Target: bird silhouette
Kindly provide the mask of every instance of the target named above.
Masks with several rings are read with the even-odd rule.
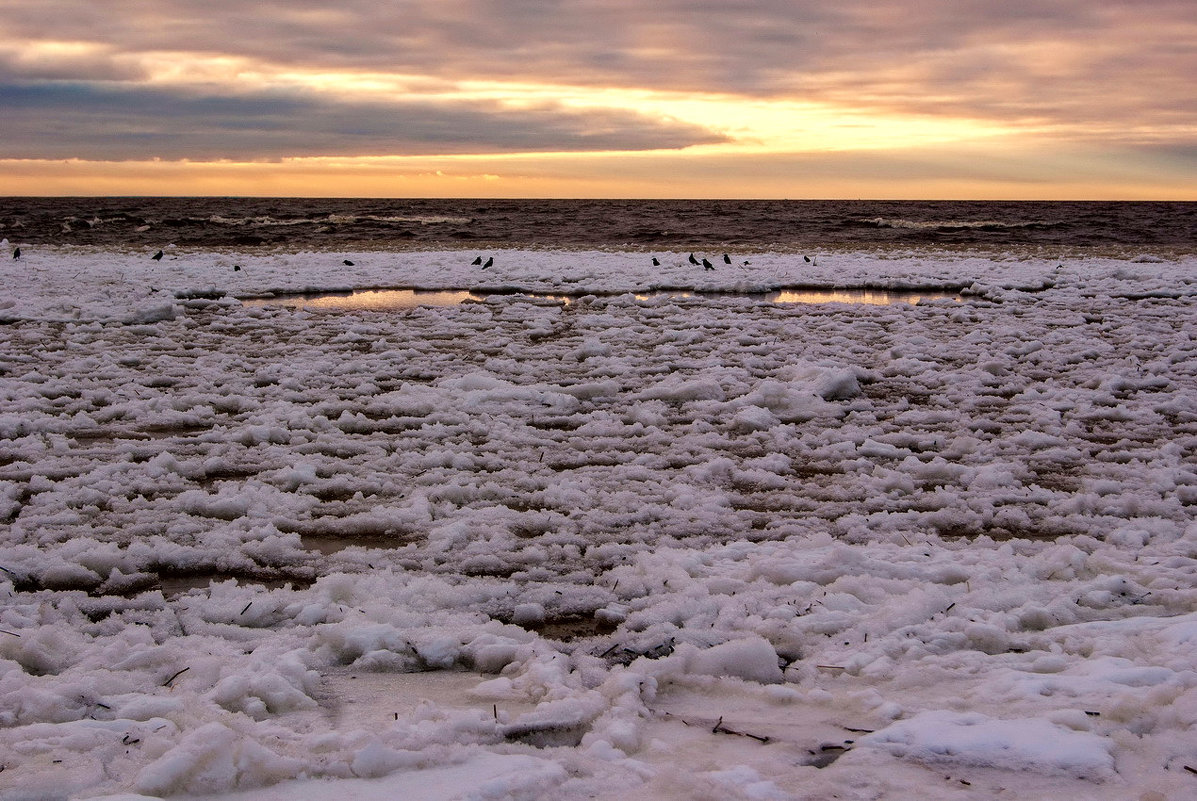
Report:
[[[14,259],[21,259],[21,251],[20,247],[16,247],[13,252],[12,257]]]
[[[715,269],[712,263],[708,259],[704,257],[701,261],[702,265],[704,266],[705,270],[713,270]]]
[[[156,261],[160,261],[163,257],[164,254],[162,250],[158,250],[151,258]]]
[[[689,262],[694,265],[698,265],[700,263],[699,262],[695,257],[693,253],[692,252],[689,256]]]
[[[725,264],[729,264],[730,265],[732,263],[730,257],[725,252],[723,255],[723,260]]]
[[[658,258],[654,257],[653,256],[652,261],[653,266],[659,266],[660,264]]]
[[[478,256],[470,263],[475,266],[483,264],[482,263],[482,257]]]
[[[241,269],[240,265],[234,265],[233,267],[233,271],[241,271],[242,267]]]
[[[354,262],[348,259],[344,259],[346,260],[343,260],[343,265],[348,266],[354,266],[355,264]]]
[[[811,263],[811,260],[809,256],[804,255],[803,258],[805,263]]]
[[[488,268],[492,266],[494,262],[493,256],[489,257],[483,265],[483,269]]]

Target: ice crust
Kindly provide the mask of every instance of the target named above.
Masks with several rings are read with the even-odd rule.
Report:
[[[751,267],[693,273],[679,253],[651,268],[647,253],[504,251],[484,276],[465,253],[191,253],[172,248],[160,264],[141,254],[31,248],[5,268],[0,320],[0,799],[194,799],[951,798],[1186,799],[1197,784],[1197,262],[902,254],[744,254]],[[454,307],[332,313],[242,306],[234,297],[283,290],[370,286],[493,289],[572,295],[569,303],[509,293]],[[773,304],[752,296],[637,298],[659,287],[746,292],[793,284],[965,289],[964,300],[882,306]]]

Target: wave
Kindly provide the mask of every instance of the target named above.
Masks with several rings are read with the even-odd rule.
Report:
[[[343,223],[355,223],[361,221],[403,224],[415,223],[423,225],[446,224],[464,225],[473,222],[473,218],[469,217],[442,215],[414,215],[392,216],[332,214],[328,218],[330,222]]]
[[[900,218],[880,218],[856,219],[849,221],[856,225],[878,228],[913,230],[924,230],[944,232],[959,231],[1000,231],[1016,229],[1042,229],[1058,227],[1066,223],[1059,221],[1036,220],[1024,221],[974,220],[911,220]]]
[[[118,224],[141,224],[145,222],[141,217],[123,214],[104,216],[94,215],[87,216],[69,215],[62,218],[60,222],[65,230],[73,230],[78,228],[87,229],[93,229],[103,225]]]
[[[277,227],[311,225],[351,225],[364,222],[369,223],[399,224],[403,225],[416,224],[422,225],[453,224],[460,225],[472,223],[474,218],[448,215],[383,215],[331,213],[321,217],[281,219],[267,215],[251,217],[231,217],[215,214],[203,219],[196,219],[195,222],[241,227]]]

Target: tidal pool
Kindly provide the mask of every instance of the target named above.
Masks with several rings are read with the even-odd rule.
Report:
[[[463,290],[432,290],[391,289],[387,290],[367,290],[246,298],[240,302],[250,306],[280,306],[329,310],[374,310],[381,311],[410,309],[422,306],[452,306],[467,302],[481,302],[494,295],[520,295],[531,299],[568,304],[585,295],[573,295],[544,293],[490,292]],[[870,305],[914,304],[921,301],[946,299],[960,302],[962,297],[954,291],[923,291],[866,289],[787,289],[769,292],[744,294],[724,292],[702,292],[683,290],[664,290],[635,293],[637,299],[677,298],[681,299],[706,298],[749,297],[776,303],[804,303],[808,304],[843,303]]]

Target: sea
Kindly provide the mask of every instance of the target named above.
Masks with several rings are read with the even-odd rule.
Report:
[[[1160,255],[1188,255],[1197,251],[1197,202],[746,200],[337,199],[229,197],[0,197],[0,237],[15,245],[68,245],[118,249],[172,245],[193,248],[259,248],[305,250],[409,250],[489,247],[658,250],[724,246],[757,251],[852,250],[926,248],[972,251],[1049,251],[1062,254],[1125,255],[1151,251]]]

